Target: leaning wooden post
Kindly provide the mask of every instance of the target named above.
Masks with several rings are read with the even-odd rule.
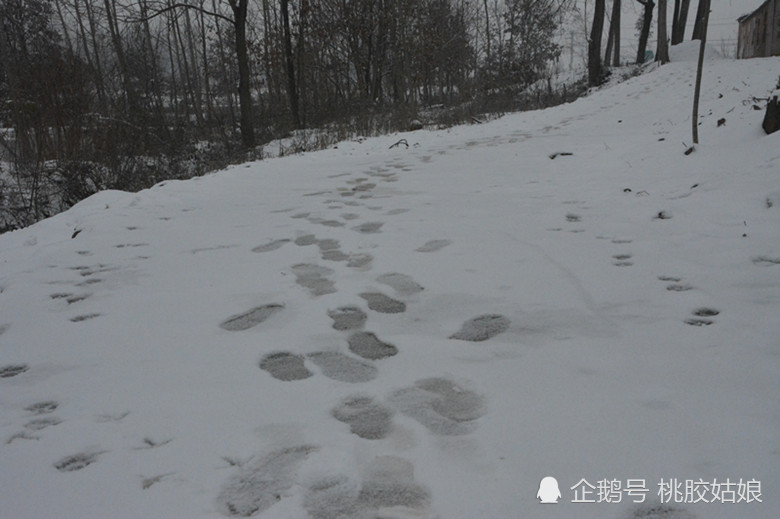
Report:
[[[698,62],[693,108],[692,121],[693,143],[698,145],[698,109],[701,85],[702,73],[705,50],[707,31],[709,13],[710,9],[709,0],[707,0],[707,4],[705,8],[702,23],[702,30]]]

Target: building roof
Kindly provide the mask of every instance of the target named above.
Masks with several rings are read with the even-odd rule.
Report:
[[[737,19],[738,23],[742,23],[746,21],[756,15],[761,11],[773,1],[778,1],[776,0],[766,0],[752,12],[741,16]]]

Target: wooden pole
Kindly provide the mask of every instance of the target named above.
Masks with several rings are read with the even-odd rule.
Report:
[[[692,121],[693,143],[697,144],[699,143],[698,136],[698,109],[700,93],[703,64],[705,51],[710,2],[706,0],[706,5],[704,9],[701,31],[701,37],[696,81],[693,108]]]

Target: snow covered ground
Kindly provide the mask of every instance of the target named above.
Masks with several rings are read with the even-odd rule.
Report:
[[[331,150],[237,166],[202,178],[161,184],[141,193],[103,192],[31,228],[0,236],[0,518],[210,518],[233,516],[272,518],[767,518],[780,516],[780,133],[766,137],[760,128],[763,112],[752,108],[777,87],[780,59],[706,62],[699,147],[689,156],[695,51],[688,47],[669,65],[558,108],[508,116],[489,124],[342,143]],[[561,495],[557,504],[538,504],[540,480],[556,477]],[[675,479],[681,493],[658,492]]]

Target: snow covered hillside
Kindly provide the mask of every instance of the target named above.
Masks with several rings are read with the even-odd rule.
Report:
[[[777,89],[780,59],[707,60],[703,86],[699,147],[689,156],[695,51],[678,49],[674,62],[565,106],[504,117],[489,124],[347,142],[331,150],[238,166],[187,182],[166,182],[140,193],[104,192],[30,228],[0,236],[0,518],[112,519],[253,517],[270,518],[576,518],[755,519],[780,516],[780,134],[763,135],[761,99]],[[540,481],[556,477],[560,498],[548,486]]]

